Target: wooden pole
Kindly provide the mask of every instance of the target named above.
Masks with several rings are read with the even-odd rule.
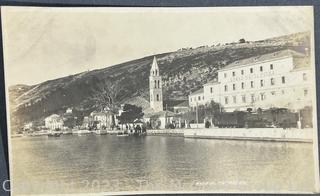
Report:
[[[196,104],[196,117],[197,127],[198,129],[198,101]]]

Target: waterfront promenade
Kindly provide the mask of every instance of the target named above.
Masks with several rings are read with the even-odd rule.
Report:
[[[271,128],[252,128],[248,129],[244,128],[204,128],[200,129],[192,128],[190,129],[176,129],[154,130],[147,130],[147,135],[162,135],[179,136],[189,138],[217,139],[222,139],[245,140],[250,140],[273,141],[283,141],[304,142],[312,142],[313,134],[313,128],[304,129],[300,129],[292,128],[294,129]]]

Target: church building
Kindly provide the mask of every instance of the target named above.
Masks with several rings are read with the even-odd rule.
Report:
[[[163,99],[162,84],[161,75],[159,69],[159,68],[156,57],[154,57],[151,66],[149,80],[149,95],[150,107],[145,110],[144,113],[144,120],[154,129],[163,129],[167,127],[172,122],[175,115],[173,112],[169,111],[164,111],[163,108]]]

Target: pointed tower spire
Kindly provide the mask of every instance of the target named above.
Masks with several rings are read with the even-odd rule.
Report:
[[[157,62],[156,56],[154,56],[150,72],[150,75],[155,76],[159,76],[159,68]]]
[[[156,56],[154,56],[152,64],[152,68],[158,68],[158,66]]]

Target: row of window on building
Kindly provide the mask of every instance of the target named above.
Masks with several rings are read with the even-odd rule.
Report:
[[[271,78],[270,80],[270,84],[271,86],[275,85],[275,78]],[[265,85],[265,80],[261,79],[260,82],[260,87],[264,87]],[[286,80],[284,76],[282,76],[281,79],[282,84],[285,84]],[[255,84],[254,85],[254,81],[250,81],[250,88],[254,88]],[[241,89],[245,89],[245,82],[242,82],[241,85]],[[228,85],[224,85],[224,91],[227,92],[228,90]],[[232,90],[236,90],[237,88],[236,89],[236,84],[232,84]],[[213,93],[213,89],[211,89],[211,93]]]
[[[274,65],[272,64],[269,65],[269,70],[273,70],[274,69]],[[254,69],[251,67],[249,70],[250,74],[253,74],[254,73]],[[262,66],[260,66],[260,72],[263,72],[264,71],[264,67]],[[232,71],[232,76],[235,77],[236,75],[236,71]],[[244,75],[245,74],[245,70],[242,69],[241,71],[241,75]],[[224,78],[227,78],[227,73],[224,73]]]
[[[271,78],[270,80],[270,84],[271,86],[275,85],[276,81],[275,82],[275,78]],[[265,80],[261,79],[260,82],[260,87],[264,87],[265,85]],[[281,79],[281,83],[284,84],[286,83],[286,79],[285,76],[282,76]],[[250,81],[250,88],[254,88],[255,84],[254,85],[254,81]],[[307,79],[307,77],[306,73],[303,73],[303,80],[306,81]],[[245,82],[242,82],[241,85],[241,89],[245,89]],[[228,90],[228,85],[224,85],[224,91],[227,92]],[[232,90],[236,90],[237,88],[236,89],[236,84],[232,84]],[[210,93],[213,93],[213,87],[210,88]]]
[[[199,100],[198,101],[204,100],[204,96],[200,96],[200,95],[196,97],[194,97],[194,100],[191,96],[190,101],[190,102],[195,101]]]
[[[247,99],[248,95],[241,95],[241,102],[243,103],[254,103],[256,100],[256,95],[254,94],[249,94],[250,98],[249,102],[247,102]],[[266,97],[267,93],[263,92],[261,93],[259,93],[259,97],[258,97],[261,101],[266,100],[267,96]],[[225,105],[230,104],[229,100],[229,96],[225,96],[224,99],[224,103]],[[237,96],[231,96],[232,98],[232,103],[235,104],[237,103]],[[271,91],[270,94],[272,96],[278,95],[276,91]],[[308,89],[304,89],[304,96],[307,96],[308,94]],[[282,90],[278,93],[285,94],[285,90]]]

